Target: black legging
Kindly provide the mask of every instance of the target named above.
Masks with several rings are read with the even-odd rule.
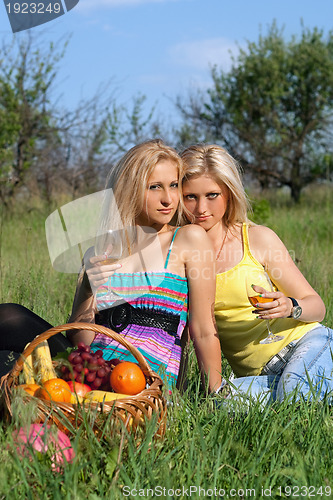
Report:
[[[0,304],[0,376],[9,372],[15,361],[23,351],[27,343],[31,342],[35,337],[52,327],[49,323],[25,307],[18,304],[8,303]],[[65,351],[67,347],[73,346],[63,334],[59,333],[48,339],[52,357],[59,352]]]

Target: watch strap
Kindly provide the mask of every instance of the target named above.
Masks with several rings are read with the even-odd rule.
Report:
[[[292,302],[293,306],[290,314],[288,317],[288,318],[292,318],[293,316],[292,317],[292,312],[293,308],[298,306],[299,305],[296,299],[292,297],[288,297]]]
[[[292,301],[293,307],[295,307],[299,305],[296,299],[292,297],[287,297]]]

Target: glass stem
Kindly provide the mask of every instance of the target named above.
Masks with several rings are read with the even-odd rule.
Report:
[[[274,336],[275,335],[271,332],[270,327],[270,323],[268,319],[264,320],[266,321],[268,331],[268,335],[270,336]]]

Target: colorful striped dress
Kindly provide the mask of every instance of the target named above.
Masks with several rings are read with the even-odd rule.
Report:
[[[121,334],[139,350],[155,372],[160,373],[169,387],[173,386],[177,380],[181,355],[180,339],[187,320],[188,287],[187,279],[167,270],[170,255],[175,237],[179,227],[174,233],[162,271],[146,271],[131,273],[114,273],[105,284],[98,289],[96,296],[98,313],[95,318],[95,322],[111,328]],[[122,346],[117,342],[101,334],[96,334],[95,338],[91,345],[92,350],[103,349],[103,357],[107,359],[116,358],[136,362],[135,358]],[[112,297],[108,297],[109,287],[112,283]]]

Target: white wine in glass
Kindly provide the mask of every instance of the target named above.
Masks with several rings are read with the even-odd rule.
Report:
[[[265,270],[261,270],[257,270],[249,273],[246,278],[246,288],[249,301],[254,308],[256,304],[271,302],[275,299],[260,296],[261,292],[256,291],[252,288],[255,286],[261,287],[265,291],[274,292],[273,286],[269,277]],[[269,319],[265,319],[267,325],[268,335],[258,343],[263,344],[267,344],[282,340],[285,336],[276,335],[271,331],[270,326]],[[260,307],[257,307],[258,312],[260,312]]]
[[[99,262],[100,265],[108,265],[116,263],[123,255],[123,248],[121,232],[113,230],[104,230],[96,235],[95,248],[95,255],[98,256],[105,255],[105,259]],[[111,280],[109,280],[108,293],[104,297],[104,299],[109,300],[114,300],[119,297],[113,293],[111,286]]]
[[[120,231],[108,230],[102,232],[96,236],[95,249],[95,255],[98,256],[105,255],[105,260],[100,262],[102,264],[110,264],[115,262],[121,258],[123,253],[122,242]]]

